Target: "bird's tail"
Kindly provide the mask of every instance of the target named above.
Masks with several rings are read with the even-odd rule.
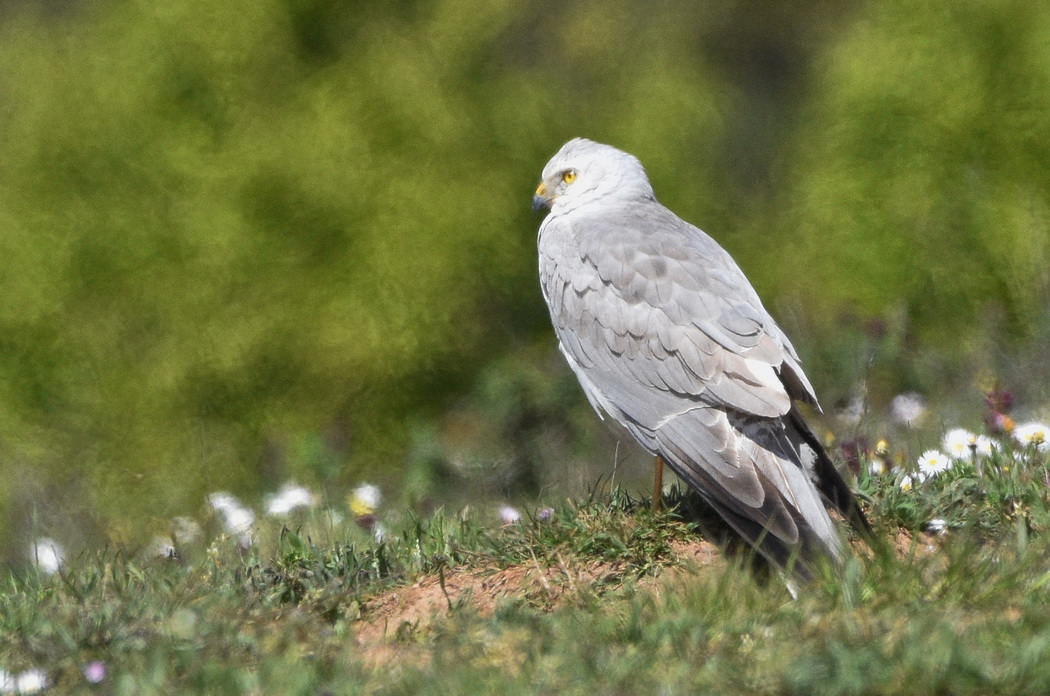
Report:
[[[835,508],[860,531],[870,537],[871,529],[855,497],[814,434],[796,410],[792,410],[783,420],[746,416],[730,417],[728,426],[737,434],[731,451],[714,451],[691,440],[697,429],[686,422],[669,421],[661,431],[648,437],[653,448],[740,536],[776,566],[803,580],[811,578],[814,565],[822,558],[838,564],[842,557],[840,533],[826,510],[829,506]],[[739,466],[740,477],[724,475],[726,464],[716,461],[727,456]],[[755,472],[753,477],[745,475],[746,471]]]
[[[819,440],[802,417],[797,407],[793,407],[788,416],[788,423],[814,454],[812,478],[819,491],[832,506],[869,542],[874,538],[874,533],[870,524],[863,512],[856,497],[837,469]]]

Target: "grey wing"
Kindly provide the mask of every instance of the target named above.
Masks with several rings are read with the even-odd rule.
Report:
[[[800,367],[794,349],[764,308],[749,282],[727,253],[706,235],[653,202],[650,216],[632,212],[602,223],[589,218],[571,224],[549,219],[540,232],[540,278],[553,321],[568,358],[591,371],[632,382],[673,395],[690,404],[697,401],[749,414],[778,418],[789,413],[794,399],[817,404],[812,388]]]
[[[647,450],[660,455],[706,498],[745,537],[778,562],[799,546],[817,547],[837,556],[839,538],[812,481],[812,464],[803,460],[803,442],[786,417],[792,412],[794,399],[817,402],[791,345],[767,313],[740,269],[713,240],[654,203],[648,214],[629,211],[616,220],[548,221],[541,230],[541,280],[562,350],[593,405],[621,422]]]

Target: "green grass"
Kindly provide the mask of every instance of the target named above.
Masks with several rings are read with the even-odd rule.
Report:
[[[1045,453],[1014,449],[998,453],[980,474],[965,462],[904,492],[897,476],[864,476],[859,484],[882,538],[895,539],[909,529],[912,542],[863,551],[792,598],[774,575],[758,573],[744,554],[697,564],[675,550],[699,539],[683,500],[661,515],[617,490],[500,528],[481,525],[472,514],[438,513],[428,519],[406,520],[380,542],[351,523],[333,526],[311,512],[291,529],[274,522],[258,526],[258,541],[246,551],[225,537],[182,549],[179,559],[148,558],[111,549],[72,559],[54,576],[12,571],[0,599],[0,666],[11,674],[36,667],[47,672],[50,693],[165,694],[437,694],[946,693],[1046,693],[1050,688],[1050,548]],[[425,612],[401,616],[384,598],[407,597],[410,588],[429,587],[438,601]],[[105,663],[105,680],[89,685],[82,670],[93,661]],[[920,532],[933,516],[946,520],[948,532],[937,535]],[[501,594],[483,603],[484,580],[506,583]]]

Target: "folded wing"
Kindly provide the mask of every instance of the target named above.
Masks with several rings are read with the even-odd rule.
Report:
[[[799,415],[794,401],[816,404],[816,398],[789,341],[762,306],[757,295],[734,261],[712,239],[654,202],[568,222],[550,217],[540,229],[540,280],[563,351],[592,404],[624,425],[647,450],[663,457],[678,474],[701,493],[739,533],[777,563],[785,563],[792,552],[809,559],[820,553],[838,558],[841,543],[819,493],[848,508],[847,516],[859,514],[856,502]]]

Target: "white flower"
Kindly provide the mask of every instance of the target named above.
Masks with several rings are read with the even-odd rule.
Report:
[[[934,476],[950,468],[952,464],[952,460],[945,454],[937,450],[928,450],[918,459],[919,470],[918,475],[921,481]]]
[[[1016,426],[1013,432],[1015,439],[1024,446],[1035,446],[1039,452],[1046,452],[1050,451],[1050,426],[1042,423],[1032,422]]]
[[[358,486],[353,490],[350,496],[349,505],[352,513],[358,517],[375,514],[376,509],[380,506],[382,499],[381,491],[378,486],[366,483]]]
[[[241,546],[248,546],[251,542],[251,529],[255,521],[255,515],[250,509],[246,508],[231,494],[224,492],[217,492],[209,495],[208,501],[213,510],[221,517],[224,529],[229,534],[237,537]]]
[[[315,504],[316,498],[312,492],[305,488],[294,483],[285,483],[277,493],[268,497],[266,513],[270,516],[286,516],[298,507],[311,507]]]
[[[898,395],[891,401],[890,408],[893,419],[899,423],[911,427],[916,427],[925,415],[927,410],[919,394],[913,392],[909,392]]]
[[[225,511],[225,526],[228,532],[232,534],[243,534],[248,532],[254,523],[254,513],[250,510],[246,508],[238,508]]]
[[[15,675],[0,669],[0,694],[36,694],[44,690],[48,685],[48,679],[43,670],[31,669]]]
[[[521,516],[520,512],[516,509],[510,506],[505,505],[500,507],[499,512],[499,516],[503,525],[510,525],[516,523],[520,520]]]
[[[874,476],[880,476],[888,473],[890,468],[884,459],[876,457],[871,460],[869,464],[869,473]]]
[[[937,534],[942,534],[947,531],[948,527],[946,520],[939,518],[928,521],[926,527],[927,531]]]
[[[908,491],[912,489],[914,484],[914,480],[912,476],[906,474],[900,479],[899,483],[899,487],[904,491]]]
[[[978,435],[975,441],[975,446],[976,454],[980,457],[990,457],[993,453],[995,451],[999,449],[999,443],[985,435]]]
[[[976,445],[977,436],[966,429],[961,428],[957,428],[949,431],[945,434],[942,445],[949,456],[955,459],[969,459],[973,453],[973,449]]]
[[[18,675],[16,685],[18,694],[34,694],[43,691],[49,684],[47,676],[43,670],[37,669],[33,669],[22,672]]]
[[[946,433],[942,444],[948,455],[955,459],[970,459],[975,454],[979,457],[989,457],[997,447],[995,441],[984,435],[977,435],[961,428],[957,428]]]
[[[49,575],[53,574],[59,570],[65,560],[65,553],[62,547],[57,542],[50,538],[45,537],[37,540],[31,547],[30,552],[32,561],[42,573]]]
[[[231,494],[224,491],[219,491],[209,495],[207,499],[209,504],[214,511],[224,513],[225,510],[236,509],[242,507],[241,502]]]

